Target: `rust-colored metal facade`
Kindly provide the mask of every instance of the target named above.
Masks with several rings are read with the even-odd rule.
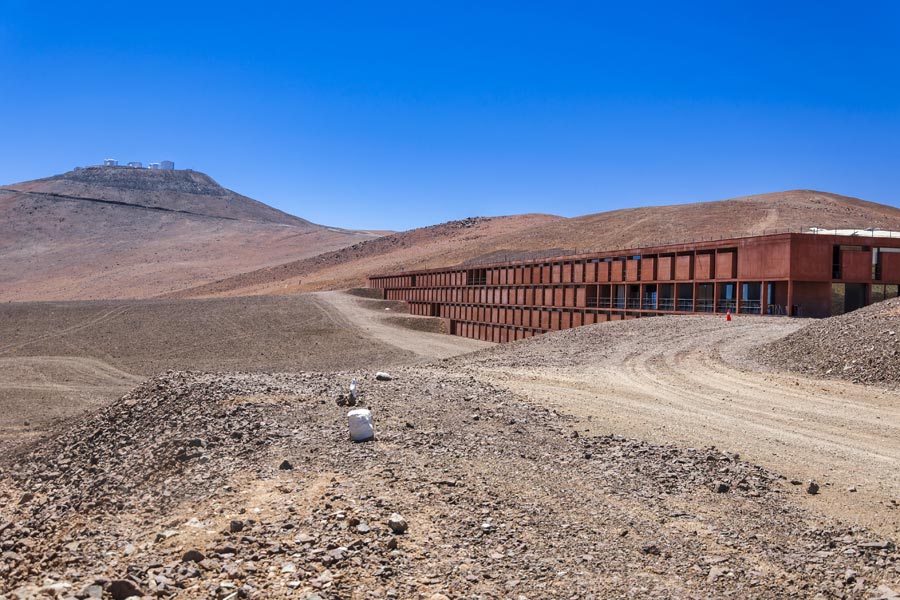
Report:
[[[671,314],[716,313],[787,315],[821,317],[842,313],[897,294],[900,283],[900,238],[819,235],[815,234],[779,234],[771,235],[474,266],[462,266],[370,276],[368,287],[383,290],[384,299],[408,301],[411,314],[442,317],[451,334],[497,342],[513,341],[552,331],[605,321]]]

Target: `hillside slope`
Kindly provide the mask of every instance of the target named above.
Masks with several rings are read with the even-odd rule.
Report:
[[[248,273],[178,293],[182,297],[282,293],[364,285],[367,275],[405,269],[410,270],[490,260],[501,261],[545,255],[632,248],[694,240],[788,231],[807,230],[811,227],[835,228],[839,227],[900,229],[900,209],[889,206],[824,192],[796,190],[711,202],[617,210],[567,219],[546,215],[527,215],[460,221],[392,235],[310,259],[297,261]]]
[[[53,177],[0,187],[0,301],[101,299],[150,297],[294,259],[311,256],[379,237],[373,233],[329,228],[298,218],[226,189],[205,174],[192,171],[157,171],[110,167],[89,167]]]
[[[450,222],[389,235],[320,255],[242,274],[216,282],[176,292],[172,296],[183,298],[256,294],[288,293],[363,286],[368,273],[433,267],[464,262],[475,256],[489,254],[498,250],[497,240],[519,235],[566,219],[557,216],[538,214],[527,214],[504,217],[480,217]]]
[[[528,238],[501,240],[511,246],[531,239],[545,247],[565,245],[572,249],[598,251],[666,244],[703,239],[715,239],[787,231],[800,231],[815,227],[829,229],[875,227],[900,231],[900,208],[830,193],[811,190],[793,190],[717,201],[616,210],[568,219],[537,231],[529,232]]]
[[[900,388],[900,297],[879,302],[846,314],[811,322],[801,330],[761,348],[759,354],[764,361],[774,367],[798,372],[820,378],[832,378],[896,389]]]

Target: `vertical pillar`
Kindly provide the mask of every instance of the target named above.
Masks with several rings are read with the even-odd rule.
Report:
[[[793,280],[788,278],[787,285],[787,301],[786,314],[789,316],[793,316]]]

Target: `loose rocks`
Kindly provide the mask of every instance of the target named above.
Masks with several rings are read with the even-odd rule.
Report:
[[[155,598],[257,600],[288,597],[355,598],[360,589],[373,598],[428,598],[436,593],[455,598],[778,598],[869,598],[882,586],[897,588],[900,562],[895,546],[865,530],[826,519],[821,525],[788,499],[779,476],[714,448],[690,449],[611,436],[571,435],[573,420],[471,376],[418,366],[367,390],[366,398],[379,406],[380,444],[347,444],[346,411],[333,402],[344,381],[360,374],[213,374],[172,372],[148,381],[121,400],[13,456],[0,455],[0,597],[59,584],[64,596],[92,585],[121,586],[120,599],[141,593]],[[183,448],[202,448],[208,462],[177,459]],[[731,489],[714,497],[710,491],[727,482]],[[17,503],[24,493],[35,494],[31,503]],[[278,470],[287,455],[294,469]],[[860,574],[848,583],[846,572]]]
[[[387,524],[393,533],[397,534],[401,534],[405,533],[408,529],[408,523],[401,515],[397,513],[393,513],[389,519]]]

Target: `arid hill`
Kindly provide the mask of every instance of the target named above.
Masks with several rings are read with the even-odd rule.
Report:
[[[557,216],[537,214],[527,214],[507,217],[478,217],[397,233],[316,256],[246,273],[194,288],[175,292],[171,296],[185,298],[289,293],[364,286],[366,275],[377,272],[434,267],[465,262],[476,256],[497,250],[495,240],[517,236],[565,219]]]
[[[534,256],[630,248],[686,241],[785,231],[807,230],[811,227],[833,228],[844,227],[857,228],[876,227],[900,231],[900,209],[894,207],[824,192],[797,190],[711,202],[617,210],[568,219],[546,215],[523,215],[512,217],[470,219],[391,235],[312,258],[255,271],[178,293],[181,297],[286,293],[363,285],[367,275],[404,269],[409,270],[489,260],[501,261]]]
[[[802,329],[761,348],[760,356],[773,367],[787,369],[820,378],[833,378],[896,389],[900,388],[900,298],[892,298],[846,314],[812,322]]]
[[[0,297],[0,301],[57,300],[148,297],[303,257],[307,257],[378,237],[376,233],[342,230],[312,223],[226,189],[205,174],[193,171],[157,171],[119,167],[88,167],[53,177],[0,187]]]

